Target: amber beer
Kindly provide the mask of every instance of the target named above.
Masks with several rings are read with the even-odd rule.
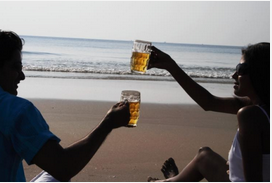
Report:
[[[150,54],[148,53],[144,53],[134,52],[132,53],[131,64],[131,71],[134,72],[145,73],[147,69],[149,58]]]
[[[130,114],[131,115],[130,120],[128,126],[135,127],[137,126],[138,118],[139,120],[140,108],[140,102],[129,102]]]
[[[136,73],[140,73],[142,74],[146,72],[149,62],[150,52],[151,54],[150,45],[151,47],[151,42],[136,40],[135,39],[132,51],[131,62],[131,72]]]
[[[128,90],[123,90],[121,94],[121,101],[128,100],[129,104],[130,116],[130,120],[127,126],[130,127],[136,127],[139,118],[140,112],[140,92],[136,91]]]

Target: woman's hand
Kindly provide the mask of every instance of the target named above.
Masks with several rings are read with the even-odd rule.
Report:
[[[151,47],[152,51],[150,57],[148,69],[155,68],[164,69],[170,72],[170,70],[175,68],[177,65],[175,61],[167,54],[158,49],[154,46]]]

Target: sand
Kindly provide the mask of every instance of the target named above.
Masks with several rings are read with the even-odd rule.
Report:
[[[93,158],[81,172],[72,179],[72,181],[87,182],[145,182],[148,176],[164,178],[160,170],[162,165],[166,159],[173,156],[180,171],[194,157],[200,147],[207,145],[226,159],[237,127],[236,116],[213,112],[206,112],[193,103],[185,104],[163,103],[148,103],[143,101],[141,104],[141,115],[137,127],[133,128],[127,128],[125,127],[114,130],[109,136]],[[61,146],[65,147],[83,137],[97,125],[109,109],[115,102],[83,100],[53,99],[32,99],[31,100],[40,110],[49,125],[52,132],[62,139]],[[41,171],[36,165],[27,166],[24,161],[25,173],[28,181]]]
[[[176,81],[154,81],[132,80],[117,80],[95,79],[72,79],[50,78],[33,78],[27,77],[25,81],[21,81],[18,91],[20,97],[32,99],[33,98],[51,99],[86,100],[106,101],[115,102],[120,100],[120,95],[122,90],[137,90],[141,92],[141,101],[148,103],[158,103],[162,104],[166,103],[177,104],[196,104],[183,90]],[[233,84],[207,83],[198,83],[215,95],[223,97],[230,97],[233,93]]]
[[[41,112],[48,123],[52,132],[62,140],[61,145],[65,147],[82,138],[94,128],[100,121],[111,107],[113,105],[120,100],[120,94],[122,90],[137,90],[141,92],[141,112],[139,122],[136,128],[124,128],[117,129],[112,132],[87,166],[77,175],[71,180],[82,182],[145,182],[148,176],[164,178],[160,170],[162,165],[167,158],[173,157],[180,170],[186,166],[196,154],[199,148],[207,145],[226,159],[234,136],[236,132],[237,124],[236,116],[213,112],[206,112],[199,107],[180,87],[177,82],[159,81],[119,80],[93,79],[72,79],[50,78],[34,78],[28,77],[20,83],[18,91],[20,97],[26,98],[33,102]],[[199,83],[205,88],[209,90],[212,94],[219,96],[232,96],[233,89],[231,84],[209,83]],[[28,182],[30,180],[41,171],[37,166],[33,165],[29,166],[24,162],[25,174]]]

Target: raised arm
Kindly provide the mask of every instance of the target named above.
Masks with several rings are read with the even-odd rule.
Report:
[[[206,111],[214,111],[227,113],[236,114],[240,108],[246,105],[249,101],[245,98],[238,98],[232,97],[226,98],[218,97],[213,95],[208,91],[196,82],[183,71],[169,55],[165,53],[153,46],[152,51],[149,68],[153,68],[153,67],[167,70],[192,99]]]
[[[50,174],[55,178],[60,181],[68,181],[74,176],[81,171],[94,155],[102,144],[108,135],[113,129],[127,125],[129,121],[130,116],[129,111],[129,106],[127,102],[126,103],[120,102],[122,103],[118,103],[111,108],[105,117],[97,127],[89,134],[84,138],[74,143],[66,148],[62,148],[56,141],[50,140],[46,143],[36,155],[33,159],[32,162]]]

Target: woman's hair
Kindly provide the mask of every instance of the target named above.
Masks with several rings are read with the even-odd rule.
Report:
[[[270,43],[266,43],[262,42],[257,44],[251,45],[244,49],[242,49],[242,54],[244,59],[249,65],[249,75],[254,88],[256,92],[262,101],[263,102],[270,108]]]
[[[10,60],[15,51],[17,50],[21,52],[22,51],[23,43],[24,45],[24,40],[20,38],[17,34],[11,31],[2,31],[0,28],[0,67],[1,67],[9,60]]]

